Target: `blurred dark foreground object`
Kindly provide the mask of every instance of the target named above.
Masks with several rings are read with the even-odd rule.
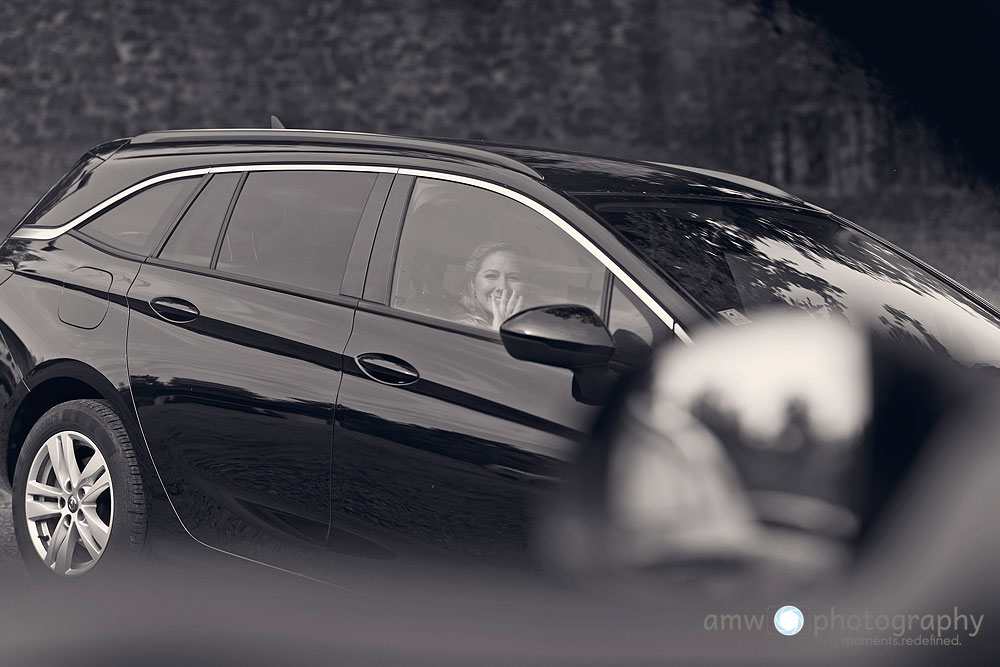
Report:
[[[557,569],[587,575],[637,577],[642,586],[692,581],[717,587],[725,582],[738,590],[782,591],[844,575],[884,526],[888,503],[937,432],[952,423],[973,424],[1000,408],[995,369],[975,369],[832,322],[800,314],[782,314],[764,318],[749,327],[702,332],[697,345],[663,347],[650,365],[603,415],[590,442],[582,449],[573,484],[541,534],[545,553]]]

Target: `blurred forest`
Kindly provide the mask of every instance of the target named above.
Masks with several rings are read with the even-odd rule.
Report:
[[[996,188],[978,177],[955,146],[892,101],[890,92],[833,35],[784,0],[286,0],[238,0],[151,2],[120,0],[76,4],[33,0],[5,0],[0,11],[0,230],[8,229],[87,147],[114,137],[177,127],[263,127],[274,112],[290,127],[338,129],[432,136],[471,137],[686,164],[737,173],[770,182],[863,224],[946,271],[995,303],[1000,300],[995,258],[1000,239]]]

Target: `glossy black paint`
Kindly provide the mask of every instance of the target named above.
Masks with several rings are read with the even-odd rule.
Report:
[[[804,205],[800,199],[766,184],[730,174],[658,163],[606,158],[602,156],[480,142],[479,146],[524,163],[542,175],[547,186],[564,194],[624,193],[674,197],[719,198],[796,206]]]
[[[392,386],[401,386],[415,383],[420,380],[419,372],[410,364],[404,360],[388,355],[373,353],[366,353],[357,355],[355,360],[361,371],[371,379]]]
[[[426,317],[401,313],[377,304],[361,304],[346,354],[348,358],[337,411],[335,443],[334,508],[329,550],[342,552],[344,535],[351,537],[346,546],[352,550],[359,537],[398,556],[412,553],[480,559],[495,562],[522,562],[527,553],[537,494],[562,475],[564,465],[594,415],[594,409],[572,400],[572,371],[514,360],[507,354],[495,333],[482,335],[425,326]],[[419,373],[419,379],[403,386],[391,386],[368,376],[350,358],[372,354],[385,355],[405,362]]]
[[[19,370],[14,363],[12,354],[6,343],[3,331],[7,326],[0,323],[0,414],[6,414],[12,410],[11,402],[21,379]]]
[[[36,402],[88,396],[109,400],[121,416],[135,442],[141,442],[141,433],[134,417],[124,354],[124,337],[128,321],[125,295],[140,266],[139,262],[105,253],[72,235],[65,235],[50,242],[7,240],[0,251],[15,267],[15,273],[4,283],[0,292],[0,328],[9,358],[6,373],[23,377],[23,381],[17,382],[7,405],[0,417],[0,443],[3,447],[5,467],[0,483],[8,489],[19,448],[30,426]],[[100,322],[92,328],[84,328],[63,322],[59,316],[59,306],[66,293],[73,293],[73,303],[84,312],[106,312]],[[94,290],[92,285],[75,283],[75,278],[88,273],[75,270],[95,264],[112,276],[108,289]],[[147,477],[155,480],[155,470],[140,456]]]
[[[269,130],[240,129],[229,129],[215,130],[209,133],[202,130],[180,130],[152,132],[133,138],[131,142],[134,146],[155,145],[187,146],[202,144],[214,144],[221,140],[232,143],[267,143],[279,136],[282,143],[294,146],[330,146],[340,148],[350,147],[372,149],[387,148],[394,151],[402,150],[442,155],[442,157],[466,159],[485,162],[541,179],[541,175],[520,161],[505,156],[494,151],[485,151],[468,147],[456,142],[410,137],[392,137],[374,134],[349,132],[315,132],[307,130],[286,130],[277,135]]]
[[[284,564],[289,545],[327,545],[334,554],[383,560],[412,550],[504,560],[522,559],[528,542],[534,492],[561,476],[561,467],[595,411],[573,397],[573,372],[511,359],[495,333],[459,331],[418,316],[402,317],[376,304],[386,300],[398,230],[414,178],[380,174],[356,235],[341,293],[369,301],[355,316],[354,300],[303,293],[133,255],[71,233],[50,242],[7,241],[0,255],[14,270],[0,292],[4,346],[2,435],[22,433],[38,391],[67,376],[82,382],[73,389],[108,398],[125,418],[134,441],[149,444],[139,449],[158,531],[195,537],[203,543],[269,563]],[[413,146],[384,147],[268,142],[266,133],[260,140],[112,144],[92,151],[25,222],[50,227],[65,223],[125,188],[157,175],[221,165],[330,162],[439,170],[478,178],[520,191],[554,210],[608,251],[639,281],[652,274],[618,240],[551,185],[544,154],[529,168],[509,169],[507,155],[484,161],[477,151],[450,150],[446,160]],[[697,309],[657,281],[649,290],[673,311],[694,322],[700,319]],[[13,437],[6,448],[9,474],[20,443]],[[586,172],[588,159],[572,158]],[[347,372],[340,399],[341,368]]]
[[[378,227],[366,274],[363,294],[365,300],[375,303],[388,303],[395,254],[402,222],[415,180],[412,176],[397,175],[387,198]]]
[[[386,205],[386,201],[395,178],[394,174],[380,173],[377,178],[355,235],[353,251],[349,258],[340,292],[344,296],[361,298],[363,294],[370,252],[379,223]]]
[[[107,313],[110,301],[110,290],[113,279],[112,273],[92,267],[81,267],[71,271],[63,284],[63,291],[58,308],[58,315],[61,322],[85,329],[93,329],[100,325]]]
[[[615,351],[615,344],[607,328],[598,315],[588,308],[574,305],[556,305],[535,307],[521,312],[506,320],[500,327],[500,335],[506,350],[515,359],[571,369],[608,364]]]
[[[399,230],[414,178],[404,174],[378,175],[351,249],[340,294],[317,294],[116,251],[73,232],[48,242],[8,240],[0,251],[0,437],[8,468],[0,483],[8,483],[26,427],[43,402],[90,395],[111,400],[136,444],[150,500],[151,529],[272,564],[288,565],[295,550],[326,551],[339,565],[419,554],[524,563],[538,495],[562,477],[567,460],[596,414],[601,393],[649,351],[615,334],[613,358],[607,364],[608,332],[593,313],[555,322],[555,312],[542,313],[544,322],[512,320],[504,337],[553,341],[591,345],[583,372],[513,358],[497,335],[386,307]],[[666,166],[480,144],[476,151],[442,150],[407,141],[304,142],[273,131],[215,136],[205,131],[96,148],[28,222],[51,227],[64,223],[131,185],[160,174],[225,165],[331,163],[420,169],[466,176],[507,187],[551,209],[607,253],[689,331],[711,316],[640,258],[587,208],[591,193],[628,193],[635,197],[728,200],[803,211],[800,201],[733,181]],[[504,159],[484,159],[479,149]]]
[[[178,516],[192,535],[204,543],[233,553],[266,560],[267,551],[289,538],[321,545],[325,541],[329,512],[333,412],[340,381],[341,355],[351,329],[353,302],[329,303],[162,266],[144,265],[128,295],[133,314],[128,333],[127,355],[136,408],[151,453]],[[201,313],[184,322],[162,317],[151,305],[156,299],[188,302]]]
[[[163,319],[169,322],[181,324],[191,322],[200,316],[200,310],[191,302],[181,298],[171,297],[159,297],[152,299],[149,303],[150,309]]]

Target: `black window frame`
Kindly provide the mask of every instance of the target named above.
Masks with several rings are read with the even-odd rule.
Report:
[[[148,256],[150,258],[160,259],[160,255],[187,214],[202,193],[219,173],[206,173],[193,194],[185,204],[183,208],[173,220],[160,239]],[[243,180],[241,178],[230,200],[227,210],[227,216],[233,206]],[[203,268],[196,265],[165,259],[161,261],[173,264]]]
[[[395,275],[401,236],[414,187],[418,177],[406,174],[398,174],[393,184],[378,227],[367,272],[363,296],[357,305],[360,310],[416,323],[436,329],[457,333],[503,345],[499,332],[400,309],[390,306],[392,285]],[[616,277],[612,270],[594,257],[605,270],[603,281],[599,316],[606,323],[611,301],[611,288]],[[483,186],[441,178],[445,181],[477,187]],[[432,175],[423,175],[418,178],[435,179]],[[524,204],[511,199],[512,204],[524,206]],[[587,252],[581,245],[581,252]]]
[[[394,175],[375,165],[360,165],[371,166],[370,170],[352,164],[350,168],[342,171],[355,173],[359,172],[373,174],[376,178],[364,206],[345,267],[344,280],[338,293],[314,290],[297,286],[219,270],[215,267],[218,256],[229,222],[245,183],[250,173],[276,171],[340,171],[335,169],[314,169],[311,163],[301,164],[279,165],[282,169],[256,169],[228,170],[205,174],[202,182],[180,212],[167,227],[154,251],[144,258],[144,263],[207,277],[219,279],[337,305],[356,307],[359,295],[343,293],[349,272],[367,264],[374,238],[374,226],[380,218]],[[211,266],[203,267],[157,257],[173,232],[197,197],[216,173],[240,173],[240,179],[228,205],[225,219],[218,232],[213,253]],[[351,284],[358,282],[356,277]]]
[[[75,226],[67,233],[78,240],[115,256],[139,261],[143,261],[159,247],[180,218],[203,188],[208,174],[200,176],[191,175],[152,183],[118,202],[97,212],[81,223]],[[86,227],[123,204],[157,186],[183,180],[192,180],[197,181],[185,196],[176,196],[164,211],[164,215],[170,214],[161,225],[159,238],[150,246],[151,250],[143,252],[134,252],[109,243],[85,232]],[[151,235],[156,232],[156,226],[151,231]]]
[[[635,293],[620,279],[616,276],[612,276],[609,285],[609,295],[606,305],[607,316],[602,316],[602,320],[612,336],[616,330],[612,330],[610,320],[615,287],[619,290],[630,304],[648,324],[651,320],[657,324],[650,324],[650,329],[653,335],[653,339],[651,343],[653,347],[664,342],[676,340],[677,336],[672,328],[663,323]]]

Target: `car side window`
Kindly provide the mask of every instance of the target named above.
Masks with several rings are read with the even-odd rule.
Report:
[[[376,174],[363,172],[302,170],[251,172],[240,193],[221,244],[216,266],[219,271],[326,293],[338,293],[360,218],[375,181]]]
[[[670,337],[672,333],[662,321],[657,317],[629,290],[624,288],[616,278],[613,284],[608,321],[608,329],[614,335],[620,330],[631,331],[651,347],[655,344]]]
[[[391,294],[391,307],[479,328],[496,329],[502,321],[519,310],[540,305],[573,303],[586,306],[600,314],[607,269],[565,232],[536,211],[500,194],[479,187],[423,177],[415,182],[401,233]]]
[[[115,248],[132,253],[147,254],[158,241],[165,227],[172,221],[195,187],[199,178],[181,178],[160,183],[142,190],[95,217],[78,229],[83,235]]]
[[[158,255],[162,259],[208,268],[211,263],[219,233],[241,175],[237,173],[215,174],[187,210]]]

